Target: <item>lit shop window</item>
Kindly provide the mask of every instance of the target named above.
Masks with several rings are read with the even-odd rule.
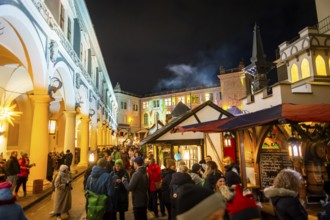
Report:
[[[182,97],[178,97],[178,102],[180,102],[181,101],[184,105],[185,101],[185,97],[183,95]]]
[[[165,101],[165,106],[171,106],[171,98],[166,98]]]
[[[149,108],[148,107],[148,102],[143,102],[143,109]]]

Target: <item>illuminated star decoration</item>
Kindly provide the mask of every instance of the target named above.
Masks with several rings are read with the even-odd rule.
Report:
[[[17,117],[22,114],[22,112],[14,111],[15,107],[16,109],[16,104],[12,105],[10,105],[10,102],[8,102],[6,103],[3,99],[0,104],[0,123],[7,122],[13,126],[14,126],[14,117]]]

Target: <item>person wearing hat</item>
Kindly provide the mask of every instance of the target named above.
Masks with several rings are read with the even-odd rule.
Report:
[[[170,184],[172,179],[172,175],[176,172],[176,164],[175,160],[171,159],[168,159],[165,161],[166,169],[162,170],[161,173],[162,181],[161,194],[162,200],[166,208],[168,215],[168,220],[172,219],[171,218],[171,195]]]
[[[111,202],[110,197],[114,192],[113,188],[112,188],[110,176],[107,172],[106,168],[107,164],[107,162],[104,158],[100,158],[95,166],[93,166],[92,171],[89,177],[87,178],[85,187],[85,191],[89,190],[97,194],[103,194],[107,195],[108,198],[106,206],[106,211],[103,217],[103,219],[111,219]],[[86,203],[86,207],[88,207],[87,201]]]
[[[9,220],[13,219],[18,220],[27,220],[27,219],[24,214],[24,212],[21,206],[16,203],[16,198],[12,193],[10,189],[12,185],[12,183],[8,181],[6,181],[6,177],[4,174],[0,174],[0,219],[4,219]]]
[[[121,153],[119,151],[118,146],[114,146],[113,149],[113,153],[112,151],[111,157],[114,162],[118,159],[121,159]]]
[[[20,173],[17,176],[17,184],[15,190],[15,195],[17,195],[19,189],[22,184],[24,195],[25,198],[27,196],[26,185],[28,178],[28,176],[30,172],[30,168],[36,165],[34,163],[29,165],[29,158],[27,153],[21,153],[22,157],[19,160],[20,169]]]
[[[328,180],[326,181],[324,181],[323,190],[326,195],[326,198],[322,205],[322,206],[324,209],[324,211],[318,213],[318,219],[321,220],[329,220],[330,218],[330,204],[329,200],[330,196],[330,181]]]
[[[110,175],[111,182],[114,189],[114,193],[111,197],[112,207],[112,216],[111,220],[116,220],[116,213],[119,212],[120,220],[125,220],[125,212],[128,211],[128,200],[129,202],[128,196],[128,192],[122,182],[122,178],[126,178],[128,180],[129,176],[127,172],[124,168],[123,162],[120,158],[115,161],[114,171],[111,172]]]
[[[69,215],[69,211],[71,208],[72,201],[72,197],[71,193],[72,187],[71,182],[72,180],[69,169],[67,165],[62,164],[59,169],[59,171],[58,175],[57,175],[54,183],[55,187],[54,202],[54,207],[53,211],[48,214],[52,215],[56,215],[57,219],[57,220],[61,220],[61,214],[67,213],[65,214]]]
[[[134,219],[137,220],[147,220],[147,214],[148,196],[147,194],[149,186],[149,182],[146,170],[146,167],[142,165],[144,161],[141,156],[139,156],[135,158],[134,163],[134,167],[136,171],[133,174],[131,178],[130,182],[128,182],[128,179],[124,177],[123,176],[122,181],[125,187],[128,191],[132,191],[133,201],[133,205]]]
[[[204,220],[213,219],[222,220],[225,212],[226,205],[222,197],[217,193],[215,193],[208,189],[195,184],[184,184],[178,189],[177,196],[177,203],[176,220],[189,220],[196,219],[197,216],[199,220]]]

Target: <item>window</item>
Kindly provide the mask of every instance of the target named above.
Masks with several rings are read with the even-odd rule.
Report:
[[[291,82],[293,83],[299,80],[298,69],[297,65],[295,64],[294,63],[291,67],[290,73],[291,77]]]
[[[133,104],[133,111],[138,111],[138,105],[137,104]]]
[[[143,109],[149,108],[148,107],[148,102],[143,102]]]
[[[190,104],[190,96],[187,96],[186,103],[189,104]]]
[[[310,72],[310,68],[309,63],[307,59],[303,59],[302,63],[301,64],[302,78],[304,78],[302,79],[307,78],[311,76]]]
[[[222,94],[223,93],[219,92],[219,99],[222,100]]]
[[[158,100],[154,100],[153,103],[153,107],[155,108],[159,108],[160,106],[160,101]]]
[[[148,115],[146,112],[144,115],[144,125],[147,126],[148,126]]]
[[[200,102],[200,100],[199,95],[193,95],[191,98],[191,103],[194,104],[199,104]]]
[[[326,71],[326,67],[324,59],[323,60],[322,56],[318,55],[315,60],[316,68],[316,74],[320,76],[325,76],[327,75]]]
[[[180,102],[181,101],[184,105],[185,101],[185,97],[183,95],[182,97],[178,97],[178,102]]]
[[[210,99],[213,103],[213,93],[210,93],[209,96],[209,101]]]
[[[71,21],[69,18],[68,20],[67,35],[68,40],[71,42],[72,29],[71,25]]]
[[[171,98],[166,98],[165,101],[165,106],[171,106]]]
[[[63,5],[61,5],[60,18],[60,26],[62,30],[64,30],[64,26],[65,16],[65,11]]]
[[[211,100],[210,99],[210,94],[208,93],[206,94],[205,95],[205,101]]]
[[[121,102],[121,109],[122,109],[126,110],[127,108],[127,103],[125,102]]]

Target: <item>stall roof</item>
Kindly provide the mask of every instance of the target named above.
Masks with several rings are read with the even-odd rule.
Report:
[[[217,132],[230,131],[239,129],[243,129],[266,124],[271,123],[287,123],[291,121],[294,122],[330,122],[330,104],[293,104],[285,103],[270,108],[247,114],[205,123],[189,125],[187,126],[178,127],[178,130],[182,132],[194,131],[195,132]]]
[[[148,143],[152,143],[154,142],[160,137],[170,131],[174,129],[181,123],[190,117],[194,115],[202,109],[207,106],[209,106],[215,109],[219,112],[220,112],[220,119],[222,115],[224,115],[228,117],[233,117],[233,115],[229,113],[213,103],[212,101],[208,101],[190,110],[184,114],[179,117],[176,118],[171,121],[163,127],[152,134],[148,136],[139,143],[140,146]]]

